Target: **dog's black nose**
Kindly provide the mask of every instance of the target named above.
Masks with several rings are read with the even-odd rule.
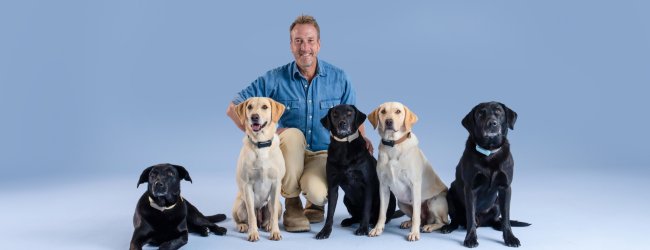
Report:
[[[387,127],[392,127],[393,125],[393,119],[387,119],[386,118],[385,123]]]
[[[156,188],[162,188],[163,186],[164,185],[160,182],[155,182],[154,184]]]
[[[497,121],[495,120],[491,120],[489,121],[488,122],[488,126],[493,127],[497,126]]]
[[[251,117],[252,122],[258,122],[259,120],[259,115],[257,114],[252,114]]]

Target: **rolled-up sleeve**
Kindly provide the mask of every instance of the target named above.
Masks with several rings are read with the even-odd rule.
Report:
[[[356,104],[356,93],[353,88],[351,83],[347,76],[347,74],[343,73],[342,77],[344,81],[344,92],[341,99],[341,104],[345,104],[354,105]]]
[[[269,88],[269,81],[267,77],[268,73],[267,75],[261,76],[254,81],[247,87],[236,94],[232,101],[236,105],[242,102],[251,97],[269,97],[267,91]]]

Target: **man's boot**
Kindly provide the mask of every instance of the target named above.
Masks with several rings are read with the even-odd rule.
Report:
[[[286,231],[291,232],[305,232],[310,231],[310,226],[309,221],[304,214],[302,204],[300,197],[296,197],[292,198],[285,198],[285,209],[283,217],[283,222]]]
[[[306,216],[310,223],[318,223],[323,221],[324,219],[324,206],[318,206],[314,204],[307,200],[306,207],[305,205],[304,215]]]

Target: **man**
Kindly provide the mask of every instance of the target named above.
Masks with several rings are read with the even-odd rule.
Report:
[[[290,25],[290,45],[295,61],[288,64],[269,71],[236,95],[228,107],[227,114],[243,132],[244,128],[234,111],[235,106],[250,97],[269,97],[285,105],[286,109],[278,124],[278,132],[280,139],[280,145],[286,165],[286,173],[282,181],[282,194],[285,198],[285,211],[283,217],[283,223],[287,232],[301,232],[310,231],[310,223],[323,222],[323,207],[327,200],[327,189],[326,172],[327,150],[330,135],[320,122],[330,108],[339,104],[355,104],[355,93],[345,73],[340,69],[324,61],[317,58],[320,47],[320,29],[313,16],[301,15]],[[365,135],[364,125],[359,130],[366,141],[367,148],[372,153],[372,145]],[[304,210],[299,196],[301,191],[308,201]]]

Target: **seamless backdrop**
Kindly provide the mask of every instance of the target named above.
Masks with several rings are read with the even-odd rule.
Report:
[[[185,195],[207,213],[223,212],[229,216],[235,194],[234,171],[242,135],[224,113],[235,93],[268,70],[293,60],[289,48],[289,25],[300,13],[314,15],[321,26],[321,58],[344,69],[355,85],[359,109],[367,113],[385,101],[402,101],[421,118],[414,128],[423,150],[446,184],[450,184],[467,135],[459,122],[476,103],[493,100],[505,103],[520,115],[510,136],[515,162],[512,218],[533,223],[531,227],[514,229],[526,249],[558,249],[641,249],[644,226],[649,223],[645,186],[649,179],[648,88],[650,77],[650,5],[645,1],[395,1],[387,2],[365,1],[0,1],[0,193],[2,200],[0,233],[10,248],[127,249],[132,227],[131,218],[135,203],[144,188],[134,189],[137,178],[144,167],[167,161],[188,167],[195,183],[183,183]],[[348,229],[336,228],[327,246],[311,239],[323,224],[313,224],[311,234],[285,234],[282,242],[247,243],[229,219],[225,224],[230,230],[227,237],[191,238],[187,249],[218,247],[243,249],[261,246],[277,249],[312,244],[316,248],[340,247],[365,249],[394,246],[462,248],[463,230],[450,235],[425,234],[421,241],[411,245],[402,241],[407,232],[395,228],[376,239],[354,237]],[[504,248],[499,232],[479,229],[479,249]],[[369,136],[378,143],[376,133],[368,128]],[[342,207],[338,210],[339,220],[346,214]]]

